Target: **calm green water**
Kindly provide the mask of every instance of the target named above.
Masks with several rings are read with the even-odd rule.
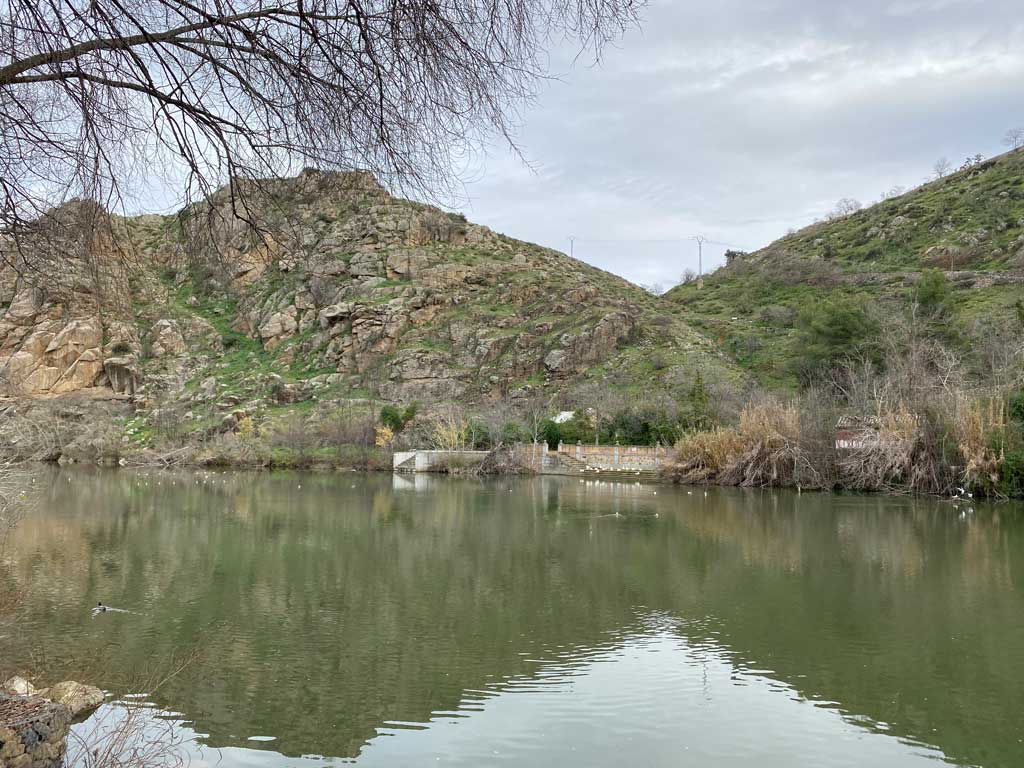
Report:
[[[0,627],[0,669],[41,663],[55,676],[74,674],[116,692],[145,693],[156,711],[181,720],[197,764],[274,767],[347,763],[369,766],[821,766],[1024,765],[1024,514],[1019,506],[977,506],[973,512],[923,500],[617,485],[551,478],[489,482],[354,475],[185,474],[74,471],[43,476],[43,501],[8,540],[1,573],[26,592],[26,624]],[[151,683],[197,649],[199,656],[153,692]],[[132,612],[90,616],[97,600]]]

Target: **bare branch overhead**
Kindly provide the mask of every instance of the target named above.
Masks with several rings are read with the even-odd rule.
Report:
[[[569,37],[594,52],[633,23],[642,0],[44,0],[9,0],[0,6],[0,230],[11,230],[68,198],[85,196],[109,206],[160,167],[177,177],[187,194],[204,194],[226,181],[295,172],[302,166],[369,170],[395,188],[444,194],[467,156],[488,135],[510,136],[518,106],[530,98],[545,69],[546,46]]]

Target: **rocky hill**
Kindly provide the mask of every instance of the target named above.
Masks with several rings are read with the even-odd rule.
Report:
[[[771,387],[789,387],[795,385],[793,358],[799,353],[801,312],[825,298],[861,300],[873,307],[884,329],[889,322],[910,313],[922,275],[929,270],[940,271],[949,287],[952,312],[946,323],[974,375],[984,378],[986,361],[1024,337],[1023,315],[1016,308],[1024,296],[1024,152],[1020,150],[987,160],[971,162],[954,174],[848,215],[833,217],[787,236],[752,254],[732,254],[728,264],[707,277],[702,290],[694,283],[675,287],[665,298],[677,307],[678,318],[706,332],[734,360]]]
[[[205,403],[205,411],[226,411],[329,397],[372,397],[395,401],[482,403],[566,391],[588,379],[626,391],[684,391],[699,370],[710,381],[740,381],[743,375],[706,338],[640,288],[558,252],[511,239],[437,208],[391,197],[371,176],[307,171],[295,178],[227,189],[172,216],[108,217],[94,206],[75,202],[52,212],[21,240],[0,243],[6,265],[0,272],[0,363],[6,395],[13,397],[108,393],[126,398],[144,412],[168,402]]]

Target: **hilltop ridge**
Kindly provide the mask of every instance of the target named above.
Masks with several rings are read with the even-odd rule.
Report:
[[[990,159],[970,163],[957,172],[861,210],[810,225],[750,254],[730,254],[728,264],[706,277],[703,291],[694,284],[679,285],[664,297],[679,308],[679,317],[710,335],[724,352],[770,387],[792,387],[796,381],[793,365],[800,341],[800,312],[827,298],[869,303],[883,320],[908,313],[916,300],[916,286],[926,272],[939,272],[949,287],[952,317],[947,320],[961,338],[957,345],[976,378],[985,376],[984,356],[994,354],[993,346],[1010,344],[1023,333],[1015,307],[1024,295],[1024,151],[1017,150]]]

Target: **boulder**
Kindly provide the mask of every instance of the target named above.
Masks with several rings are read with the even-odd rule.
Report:
[[[350,303],[341,303],[329,306],[320,311],[318,316],[321,327],[326,329],[332,324],[343,321],[350,316],[353,310],[353,305]]]
[[[214,399],[217,394],[217,380],[213,375],[200,382],[198,389],[200,395],[203,399],[210,400]]]
[[[273,400],[278,404],[292,404],[309,400],[315,387],[304,383],[286,383],[283,378],[275,374],[268,377],[267,383]]]
[[[31,695],[35,693],[36,689],[29,681],[19,676],[13,676],[4,681],[0,687],[0,691],[10,694],[23,695]]]
[[[294,335],[298,327],[296,318],[297,308],[293,305],[283,311],[272,314],[259,328],[259,334],[267,350],[271,351],[279,346],[285,339]]]
[[[389,253],[386,262],[387,277],[391,279],[403,279],[410,280],[416,278],[429,264],[429,257],[425,251],[418,249],[404,249]]]
[[[135,358],[124,356],[126,357],[110,357],[104,361],[103,366],[112,390],[117,393],[131,395],[135,393],[138,383],[138,372],[135,366]]]
[[[182,355],[188,350],[177,320],[161,319],[154,324],[151,334],[152,341],[151,348],[151,355],[156,358]]]
[[[560,372],[565,367],[567,359],[567,354],[565,350],[559,349],[553,349],[545,356],[543,361],[545,368],[552,372]]]
[[[83,684],[73,681],[65,681],[38,692],[38,695],[53,702],[61,703],[68,708],[73,718],[81,714],[96,708],[105,700],[105,694],[97,687]]]

